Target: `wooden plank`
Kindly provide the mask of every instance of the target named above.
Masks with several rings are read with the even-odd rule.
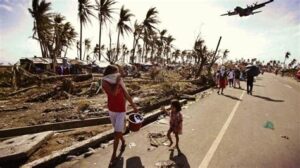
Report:
[[[41,145],[51,137],[54,133],[53,131],[47,131],[49,132],[44,132],[36,134],[26,135],[21,136],[13,138],[0,142],[0,163],[16,161],[28,158],[31,154],[37,150]]]
[[[7,137],[18,136],[22,135],[29,134],[46,131],[59,130],[69,129],[83,127],[98,125],[104,124],[108,124],[111,122],[110,121],[109,117],[102,117],[100,118],[95,118],[83,120],[77,120],[62,122],[47,124],[32,126],[22,127],[16,128],[4,129],[0,130],[0,137],[3,138]]]

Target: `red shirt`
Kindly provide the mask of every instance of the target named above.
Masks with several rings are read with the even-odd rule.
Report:
[[[116,86],[117,91],[116,95],[114,95],[110,92],[104,87],[103,87],[107,95],[108,107],[109,111],[114,112],[126,112],[126,101],[123,88],[119,84]],[[109,84],[107,81],[106,83],[109,85],[103,85],[108,87],[112,84]]]

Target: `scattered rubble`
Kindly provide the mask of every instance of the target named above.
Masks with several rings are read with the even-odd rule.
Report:
[[[164,146],[164,144],[167,140],[168,141],[166,134],[166,132],[162,132],[158,133],[150,133],[149,132],[148,137],[150,141],[150,145],[156,147],[160,146]]]
[[[161,160],[163,161],[159,161],[155,163],[155,166],[158,168],[170,168],[175,165],[175,162],[171,160]]]
[[[38,128],[40,125],[44,125],[77,121],[86,121],[98,117],[108,117],[106,106],[106,96],[101,90],[101,75],[88,74],[68,75],[64,75],[56,76],[52,73],[38,75],[28,72],[24,68],[20,68],[18,72],[20,79],[14,78],[16,83],[9,85],[15,87],[0,87],[0,132],[7,129],[21,128],[31,126]],[[146,73],[140,73],[140,78],[125,78],[125,82],[129,92],[134,98],[135,103],[140,106],[141,112],[146,113],[163,105],[167,105],[172,98],[183,98],[191,100],[196,100],[195,96],[189,96],[190,93],[194,94],[202,90],[198,85],[186,80],[181,76],[173,72],[169,72],[163,71],[153,75],[153,79]],[[71,131],[58,133],[52,136],[49,140],[42,144],[39,148],[27,161],[30,162],[45,156],[56,150],[68,147],[77,143],[85,142],[89,138],[96,136],[109,128],[103,124],[98,130],[88,130],[94,127],[81,128],[77,128]],[[159,140],[158,135],[153,137],[155,142],[161,145],[160,140],[163,144],[162,136]],[[86,157],[92,154],[94,151],[90,149],[83,155]],[[66,158],[72,160],[78,157],[74,155],[71,155]],[[128,145],[131,148],[137,145],[133,142]],[[161,119],[160,122],[168,123],[167,119]],[[108,146],[108,144],[101,144],[102,149]]]

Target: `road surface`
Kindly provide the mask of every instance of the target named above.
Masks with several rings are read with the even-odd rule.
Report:
[[[162,124],[154,123],[145,127],[137,133],[132,133],[126,136],[127,147],[117,163],[116,167],[132,168],[147,167],[156,167],[155,164],[159,161],[171,160],[176,164],[175,167],[208,168],[300,168],[300,83],[288,78],[284,78],[266,73],[258,77],[255,82],[253,95],[247,95],[246,91],[241,89],[226,88],[225,95],[218,95],[214,90],[211,95],[192,104],[182,111],[184,118],[183,133],[180,137],[180,147],[182,151],[183,155],[177,155],[177,151],[171,152],[167,146],[162,146],[148,151],[149,145],[148,133],[164,131],[168,129],[168,124]],[[104,168],[108,167],[113,145],[111,145],[104,149],[100,149],[90,157],[62,164],[57,167],[71,167],[78,168],[93,167]],[[273,125],[274,129],[265,128],[267,121]],[[245,82],[242,82],[242,87],[245,88]]]

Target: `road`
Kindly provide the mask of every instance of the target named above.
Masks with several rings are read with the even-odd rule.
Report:
[[[116,167],[132,168],[147,167],[155,167],[155,163],[162,160],[171,160],[175,162],[175,167],[208,168],[300,168],[300,83],[288,78],[284,78],[267,73],[255,79],[253,96],[247,95],[246,91],[241,89],[226,88],[225,95],[218,95],[215,90],[211,95],[192,104],[182,111],[184,118],[183,133],[180,137],[180,147],[182,151],[183,155],[177,155],[177,151],[171,153],[166,146],[160,146],[153,150],[147,151],[150,145],[147,136],[149,132],[154,132],[165,131],[169,128],[167,124],[162,124],[154,123],[145,127],[137,133],[132,133],[126,136],[126,140],[128,145],[125,151],[121,157]],[[76,168],[87,167],[96,167],[103,168],[108,167],[108,163],[112,152],[112,144],[104,149],[100,149],[90,157],[62,164],[57,167],[72,167]],[[264,127],[268,121],[273,124],[274,129]],[[245,83],[243,82],[241,87],[245,88]]]

